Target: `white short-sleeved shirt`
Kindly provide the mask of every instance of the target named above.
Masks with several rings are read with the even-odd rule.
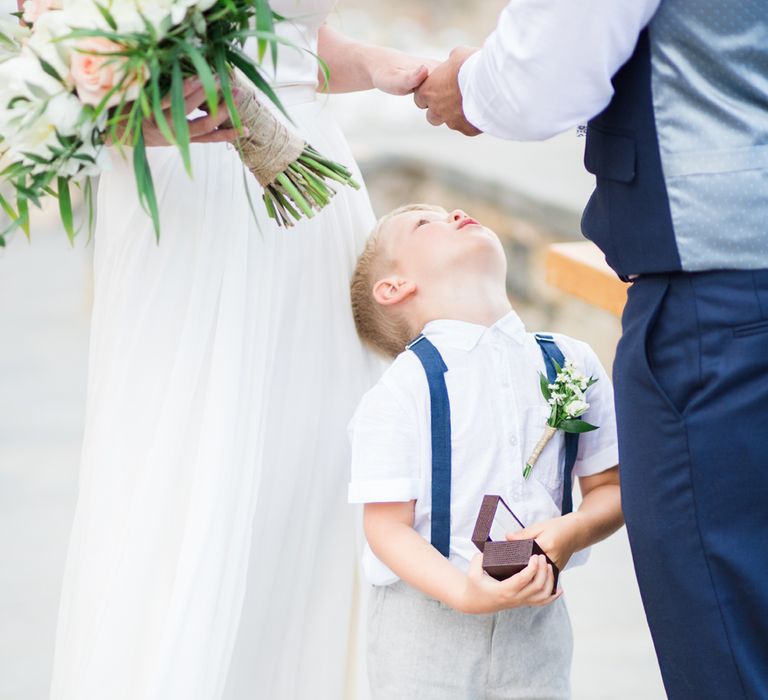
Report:
[[[439,351],[448,369],[445,375],[450,404],[452,437],[451,533],[450,560],[464,571],[477,551],[470,539],[483,495],[500,494],[526,526],[561,514],[564,436],[560,430],[544,449],[528,481],[523,478],[523,466],[544,431],[550,409],[540,391],[539,372],[546,373],[543,356],[533,334],[527,333],[518,315],[511,311],[491,327],[453,320],[438,320],[428,323],[423,332]],[[365,394],[349,426],[352,449],[352,472],[348,495],[350,503],[399,502],[415,501],[414,529],[426,539],[430,540],[431,484],[431,443],[429,389],[423,367],[414,352],[406,351],[397,358],[374,387]],[[594,352],[585,343],[554,333],[554,338],[567,359],[586,375],[600,380],[586,391],[590,408],[582,418],[600,428],[581,435],[574,476],[588,476],[608,469],[619,463],[612,385]],[[367,579],[375,585],[388,585],[399,578],[375,556],[366,544],[362,563]],[[571,564],[583,563],[587,552],[575,554]]]

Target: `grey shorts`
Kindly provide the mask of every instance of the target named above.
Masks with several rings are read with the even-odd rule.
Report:
[[[548,606],[517,608],[493,614],[471,615],[456,611],[399,581],[391,586],[374,586],[369,599],[368,624],[368,668],[373,700],[565,700],[570,697],[570,671],[572,652],[572,630],[563,598]]]

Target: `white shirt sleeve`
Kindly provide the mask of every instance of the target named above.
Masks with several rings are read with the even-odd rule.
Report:
[[[348,491],[349,503],[396,502],[406,502],[417,498],[421,484],[419,461],[419,443],[415,411],[395,395],[394,391],[380,381],[363,398],[349,426],[352,454],[351,480]]]
[[[595,377],[599,380],[587,390],[586,399],[590,406],[580,419],[599,427],[598,429],[580,435],[577,458],[573,471],[574,475],[582,477],[596,474],[618,465],[618,445],[613,388],[609,377],[593,350],[587,344],[581,344],[584,351],[584,371],[586,375]]]
[[[477,128],[496,137],[521,141],[546,139],[586,121],[601,112],[608,104],[613,94],[611,78],[633,53],[639,35],[657,9],[661,0],[511,0],[502,12],[496,29],[487,39],[483,48],[468,59],[458,73],[465,117]]]

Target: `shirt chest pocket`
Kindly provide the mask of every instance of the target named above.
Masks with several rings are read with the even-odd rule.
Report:
[[[550,493],[554,498],[559,492],[562,481],[564,463],[564,433],[558,429],[542,451],[529,478],[538,480]],[[524,441],[523,460],[528,460],[545,432],[550,413],[549,407],[544,406],[527,407],[523,412],[524,420],[524,428],[523,437]]]

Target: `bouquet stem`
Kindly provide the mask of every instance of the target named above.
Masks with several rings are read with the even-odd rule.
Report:
[[[336,190],[328,181],[330,180],[359,189],[349,170],[344,166],[324,157],[299,137],[293,133],[267,108],[260,101],[251,87],[235,76],[234,83],[244,95],[238,109],[241,121],[248,133],[234,142],[244,164],[264,189],[264,201],[268,215],[281,226],[290,227],[303,217],[310,218],[329,203]]]
[[[555,434],[557,432],[557,428],[547,425],[544,432],[535,447],[524,468],[523,473],[524,478],[528,479],[539,457],[546,446]]]

